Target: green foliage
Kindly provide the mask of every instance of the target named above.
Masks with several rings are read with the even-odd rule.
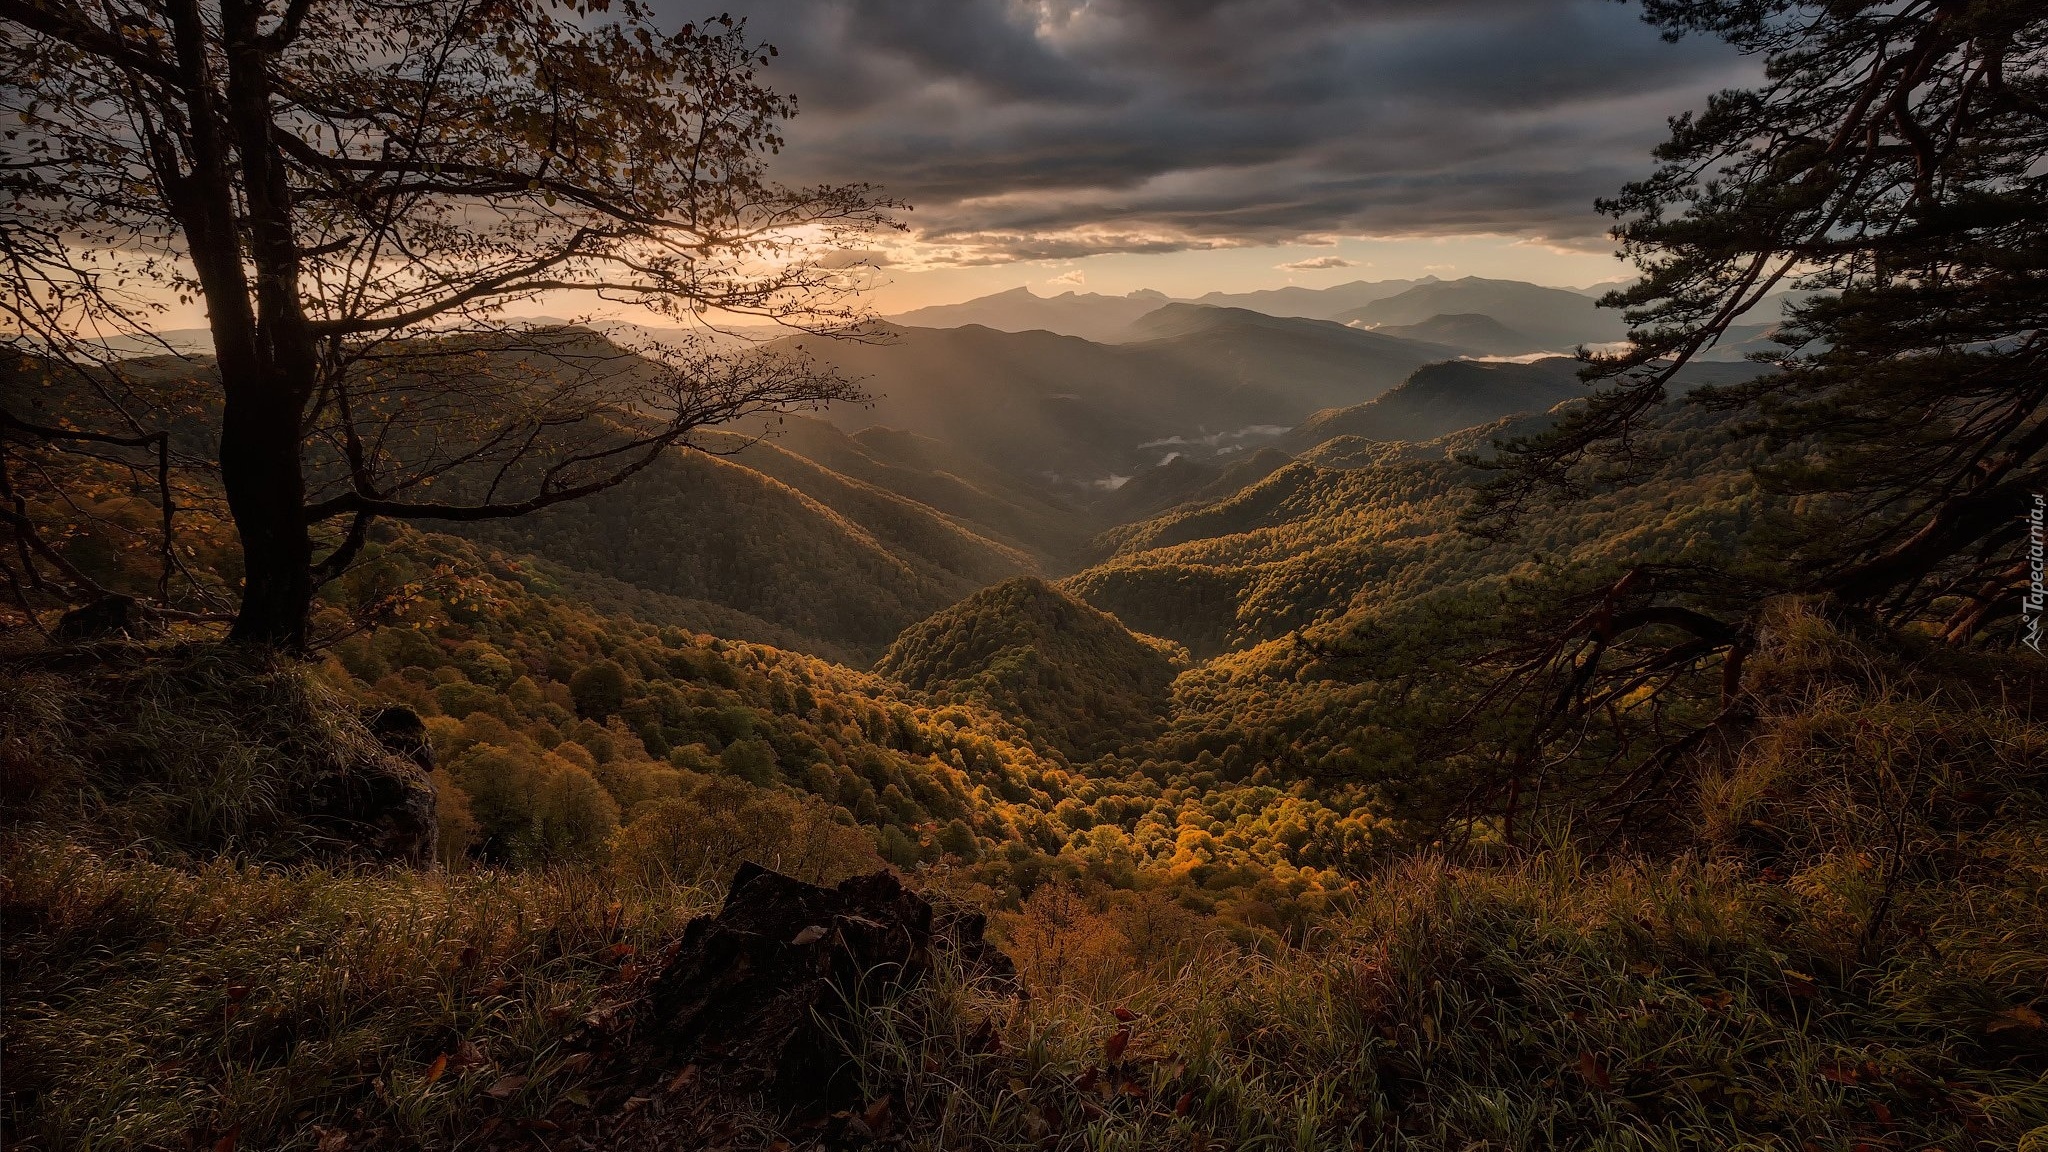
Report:
[[[530,865],[600,857],[619,821],[620,806],[588,768],[554,753],[532,754],[526,750],[476,743],[451,760],[447,773],[461,791],[479,837],[474,849],[485,858]]]
[[[569,679],[570,694],[579,715],[602,722],[620,709],[624,702],[627,683],[625,672],[615,661],[601,660],[581,668]]]
[[[614,841],[615,865],[621,873],[647,883],[715,884],[727,879],[740,862],[749,860],[813,883],[828,884],[881,867],[872,838],[830,807],[817,801],[746,786],[728,778],[693,776],[682,780],[678,795],[645,804]]]
[[[1034,577],[1021,577],[987,589],[905,631],[877,665],[877,670],[922,691],[974,700],[1023,723],[1027,733],[1075,760],[1095,757],[1148,735],[1162,717],[1175,668],[1163,646],[1132,634],[1113,618],[1072,599]]]
[[[766,786],[774,782],[776,771],[776,760],[773,746],[763,739],[750,738],[733,741],[719,756],[723,768],[739,778],[757,786]]]
[[[1296,945],[1230,935],[1185,892],[1121,888],[1136,859],[1103,824],[1086,835],[1093,871],[1039,884],[995,925],[1034,993],[1023,1003],[946,975],[904,1001],[878,1005],[844,1037],[871,1100],[890,1095],[895,1125],[938,1146],[1040,1147],[1091,1138],[1133,1147],[1380,1144],[1413,1149],[1791,1146],[2026,1147],[2048,1127],[2040,1064],[2048,946],[2044,948],[2048,731],[2039,720],[2036,668],[1885,652],[1788,608],[1758,661],[1759,730],[1702,792],[1698,850],[1661,861],[1588,862],[1567,844],[1504,866],[1459,865],[1429,854],[1376,871]],[[794,831],[778,864],[825,880],[868,866],[857,833],[814,805],[715,776],[687,778],[619,833],[611,873],[346,874],[165,867],[40,836],[14,839],[1,860],[10,926],[10,1126],[32,1146],[174,1141],[239,1125],[245,1144],[312,1149],[324,1128],[432,1147],[451,1146],[489,1117],[584,1126],[609,1114],[560,1041],[584,1013],[632,990],[616,983],[623,947],[651,955],[707,897],[690,878],[755,854],[776,828]],[[917,847],[890,825],[882,849],[914,860]],[[976,881],[956,871],[931,874],[971,896]]]

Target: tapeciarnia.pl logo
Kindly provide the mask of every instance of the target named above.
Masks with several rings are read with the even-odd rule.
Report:
[[[2044,518],[2048,518],[2048,496],[2035,492],[2028,515],[2029,559],[2030,581],[2028,592],[2023,601],[2023,616],[2027,630],[2023,643],[2038,654],[2042,653],[2042,635],[2044,606],[2048,606],[2048,580],[2044,580],[2044,568],[2048,568],[2048,562],[2044,562]]]

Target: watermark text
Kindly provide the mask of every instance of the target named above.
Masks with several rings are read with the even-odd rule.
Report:
[[[2044,607],[2048,607],[2048,579],[2044,579],[2044,572],[2048,572],[2048,558],[2044,556],[2044,520],[2048,520],[2048,496],[2035,492],[2028,514],[2028,548],[2029,586],[2022,603],[2022,618],[2026,631],[2023,643],[2038,654],[2042,653]]]

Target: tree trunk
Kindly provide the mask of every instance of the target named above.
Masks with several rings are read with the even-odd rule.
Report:
[[[297,651],[306,646],[312,594],[311,541],[304,509],[305,484],[300,460],[302,421],[318,370],[312,340],[297,298],[297,254],[291,240],[290,203],[272,135],[263,50],[258,35],[259,8],[241,0],[223,0],[218,16],[228,69],[226,99],[221,99],[198,0],[173,0],[169,6],[187,104],[192,170],[166,178],[207,306],[224,401],[220,461],[222,482],[243,550],[245,580],[231,641]],[[241,196],[236,195],[235,168],[241,168]]]
[[[292,200],[283,162],[275,141],[270,102],[269,52],[260,42],[259,19],[264,5],[246,0],[222,0],[221,12],[226,41],[228,122],[241,172],[264,369],[258,388],[243,407],[238,430],[248,438],[242,449],[245,489],[238,501],[231,483],[228,490],[244,549],[246,584],[232,639],[298,651],[306,647],[309,611],[315,588],[311,571],[312,547],[305,515],[305,484],[301,465],[302,423],[318,370],[314,343],[299,297],[299,254],[292,227]],[[224,425],[222,471],[228,472],[228,429]]]
[[[291,382],[272,378],[227,382],[220,460],[223,485],[243,549],[245,584],[230,640],[296,651],[305,648],[313,588],[311,572],[312,545],[304,518],[304,483],[299,460],[299,391]]]

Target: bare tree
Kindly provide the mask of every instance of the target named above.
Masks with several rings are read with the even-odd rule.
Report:
[[[764,171],[795,104],[756,78],[773,54],[728,17],[664,33],[638,3],[569,0],[121,0],[0,0],[0,115],[7,115],[8,289],[20,298],[15,337],[46,354],[87,326],[136,327],[137,309],[114,300],[125,284],[148,284],[144,307],[177,295],[206,307],[218,401],[218,480],[240,541],[244,576],[232,639],[296,650],[306,644],[309,607],[320,583],[349,565],[374,518],[472,520],[519,515],[616,486],[703,425],[853,395],[846,381],[811,374],[799,363],[690,338],[625,354],[582,330],[508,322],[506,308],[637,306],[686,324],[704,315],[756,317],[813,332],[843,332],[861,320],[844,251],[892,219],[869,187],[787,188]]]

